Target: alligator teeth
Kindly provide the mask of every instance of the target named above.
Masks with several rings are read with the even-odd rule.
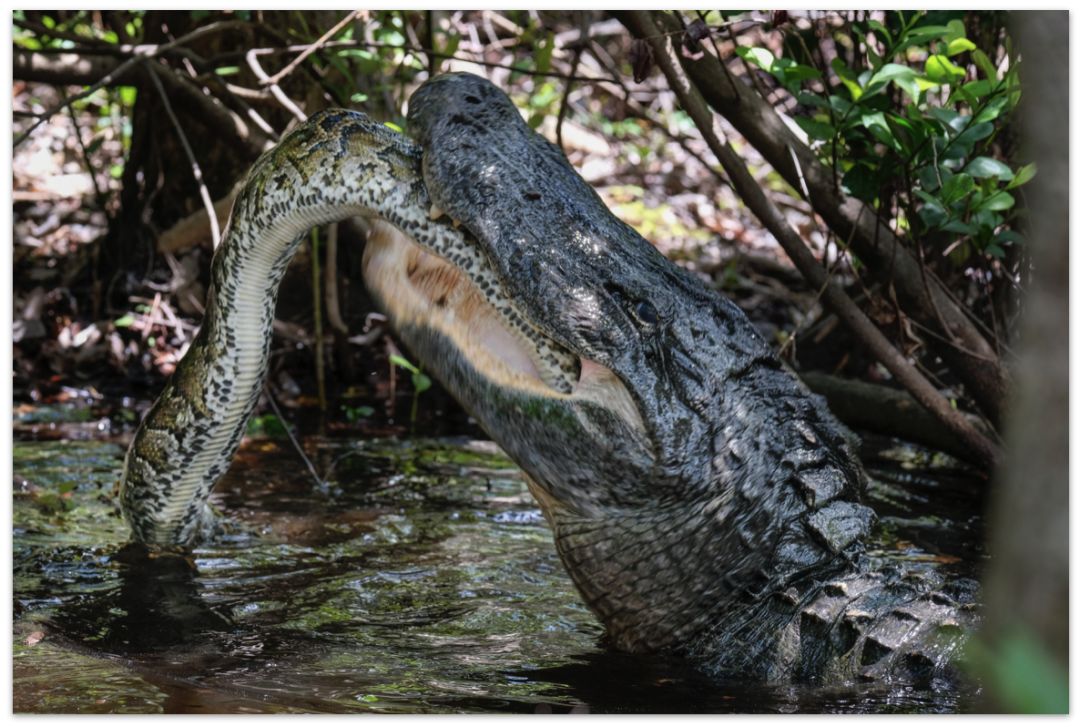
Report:
[[[432,204],[429,211],[429,219],[433,220],[437,220],[444,215],[444,211],[440,208],[433,204]]]
[[[452,219],[452,224],[455,229],[460,227],[461,223],[462,224],[460,220],[456,219]]]

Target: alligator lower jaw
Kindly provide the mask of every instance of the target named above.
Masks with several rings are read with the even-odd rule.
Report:
[[[562,399],[582,396],[596,400],[605,392],[610,398],[613,390],[629,399],[621,382],[609,369],[586,359],[578,357],[580,374],[569,393],[560,392],[546,382],[542,373],[539,353],[526,338],[511,332],[504,319],[463,271],[436,254],[428,252],[395,228],[380,221],[373,221],[365,250],[363,264],[365,282],[396,327],[416,326],[435,329],[453,343],[471,364],[493,384],[547,398]]]

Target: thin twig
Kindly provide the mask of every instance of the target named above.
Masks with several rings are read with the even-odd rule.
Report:
[[[292,61],[271,77],[262,81],[263,85],[271,86],[277,84],[288,75],[302,62],[321,47],[361,13],[361,10],[354,10],[349,13],[340,21],[318,39],[312,43]]]
[[[13,141],[13,149],[25,141],[36,128],[68,105],[87,97],[104,87],[113,83],[144,61],[202,37],[238,26],[247,26],[246,21],[220,21],[197,29],[174,41],[154,47],[153,51],[141,51],[137,49],[133,55],[93,84],[73,96],[67,98],[41,115],[34,123]]]
[[[157,69],[151,66],[149,76],[161,98],[166,112],[173,124],[190,164],[199,192],[203,204],[207,212],[214,249],[220,244],[220,229],[212,200],[204,181],[202,173],[192,148],[180,123],[174,112],[164,87],[157,75]]]
[[[768,199],[760,185],[755,181],[744,163],[726,140],[700,91],[687,75],[669,39],[658,35],[651,13],[644,11],[630,11],[626,16],[639,34],[648,38],[658,63],[684,109],[690,116],[729,177],[741,198],[774,236],[810,284],[824,289],[824,299],[843,321],[856,332],[875,356],[918,401],[957,434],[987,468],[992,470],[1000,456],[997,445],[972,427],[939,391],[907,360],[839,286],[829,282],[827,273],[779,211]]]
[[[27,20],[13,17],[12,22],[15,26],[32,32],[37,36],[42,36],[59,40],[64,40],[82,43],[89,43],[96,46],[106,46],[111,45],[106,41],[96,37],[80,35],[75,33],[54,28],[51,29],[41,24]]]
[[[600,79],[581,76],[568,76],[559,72],[538,70],[518,67],[511,64],[485,61],[427,49],[411,44],[395,44],[376,41],[360,40],[350,41],[328,41],[323,46],[323,50],[359,48],[376,48],[395,49],[417,53],[429,53],[437,58],[464,62],[490,68],[502,69],[523,75],[545,77],[595,84],[600,81],[615,83],[619,82],[614,78],[604,78]],[[295,45],[281,48],[265,48],[255,49],[257,56],[277,55],[303,52],[309,45]],[[209,59],[209,63],[219,63],[246,56],[243,52],[231,52]]]
[[[323,284],[325,292],[324,296],[328,323],[336,331],[347,336],[348,328],[341,315],[338,291],[337,254],[339,227],[338,223],[328,224],[325,255],[324,280]]]
[[[106,210],[106,205],[107,199],[100,186],[87,147],[83,141],[80,126],[74,111],[73,106],[69,104],[66,108],[74,126],[75,134],[84,162],[90,175],[94,190],[96,200],[103,211]]]
[[[434,31],[434,10],[425,10],[425,37],[428,50],[428,69],[429,77],[434,77],[438,71],[438,62],[433,52],[435,48]]]
[[[581,16],[580,33],[578,40],[574,44],[574,52],[569,75],[572,79],[565,82],[564,93],[560,105],[556,125],[556,142],[559,147],[563,148],[562,135],[562,128],[569,106],[569,98],[573,88],[573,78],[576,74],[585,48],[587,44],[589,25],[587,12],[583,12]]]
[[[324,341],[322,319],[322,285],[319,261],[319,227],[314,227],[311,232],[310,243],[312,279],[312,291],[315,343],[314,348],[317,389],[320,411],[325,414],[327,407],[325,377]]]
[[[318,474],[316,469],[311,461],[304,451],[284,418],[268,383],[264,384],[264,391],[270,404],[272,409],[284,428],[289,439],[296,451],[304,462],[316,483],[320,487],[324,487],[326,483]]]
[[[270,54],[267,49],[251,49],[244,55],[249,66],[261,82],[268,84],[270,91],[278,101],[284,107],[300,121],[306,121],[307,116],[281,89],[277,84],[269,83],[269,77],[262,68],[258,61],[257,56]]]

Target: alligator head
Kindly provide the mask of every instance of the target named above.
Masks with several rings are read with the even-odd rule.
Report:
[[[402,235],[375,234],[365,253],[365,281],[407,344],[523,469],[552,528],[557,549],[586,602],[603,621],[614,644],[626,650],[686,649],[720,630],[733,638],[752,639],[753,611],[799,584],[835,573],[857,549],[873,515],[856,503],[863,476],[841,428],[823,406],[782,365],[737,306],[667,259],[629,226],[616,219],[556,147],[532,131],[503,92],[475,75],[448,74],[425,83],[409,101],[409,129],[424,148],[423,174],[434,205],[467,228],[491,270],[499,295],[529,327],[528,336],[507,328],[490,293],[473,284],[454,261],[422,252]]]

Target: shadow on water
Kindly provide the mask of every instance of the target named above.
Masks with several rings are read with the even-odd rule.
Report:
[[[90,441],[15,443],[14,550],[14,707],[17,712],[794,712],[934,712],[963,710],[965,695],[863,687],[856,689],[718,684],[678,663],[624,656],[604,648],[601,628],[582,606],[552,547],[545,523],[513,466],[485,443],[456,440],[347,443],[312,439],[306,446],[331,484],[315,486],[291,452],[272,441],[252,440],[212,499],[231,524],[227,534],[186,557],[150,554],[125,542],[127,534],[111,494],[124,452],[115,444]],[[953,463],[878,441],[867,457],[876,470],[870,502],[882,513],[882,554],[970,575],[981,558],[978,489]]]

